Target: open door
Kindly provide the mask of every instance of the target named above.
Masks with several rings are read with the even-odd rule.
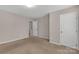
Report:
[[[38,21],[36,20],[32,21],[30,21],[29,24],[29,37],[38,36]]]
[[[39,21],[35,20],[33,22],[33,36],[38,36],[38,22]]]

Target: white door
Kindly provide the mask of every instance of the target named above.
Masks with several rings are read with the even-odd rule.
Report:
[[[38,36],[38,21],[36,20],[37,21],[33,21],[33,36]]]
[[[77,13],[75,12],[71,12],[73,13],[69,13],[61,15],[60,16],[60,42],[61,44],[69,47],[76,48],[77,46],[77,15],[76,17]]]

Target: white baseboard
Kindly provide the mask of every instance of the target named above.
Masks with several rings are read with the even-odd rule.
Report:
[[[62,45],[61,43],[54,42],[52,41],[48,41],[53,44],[65,46],[66,45]],[[79,50],[79,48],[69,47],[70,48],[77,50]],[[66,47],[68,47],[67,45]]]
[[[49,41],[49,43],[52,43],[57,45],[61,45],[61,44],[53,41]]]
[[[0,44],[10,43],[11,42],[19,40],[26,38],[29,38],[25,36],[24,37],[16,38],[15,39],[3,42],[0,42]]]
[[[40,38],[49,39],[48,37],[37,36]]]

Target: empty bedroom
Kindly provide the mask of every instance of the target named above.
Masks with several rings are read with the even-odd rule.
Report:
[[[78,54],[79,52],[79,6],[77,5],[0,5],[0,54]]]

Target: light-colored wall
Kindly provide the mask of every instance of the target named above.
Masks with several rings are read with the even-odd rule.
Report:
[[[49,17],[49,37],[50,41],[57,42],[59,42],[59,28],[60,30],[59,25],[60,20],[59,19],[59,15],[54,14],[50,14]]]
[[[40,38],[44,38],[48,39],[49,35],[49,18],[48,20],[49,16],[47,15],[46,15],[42,17],[38,19],[37,19],[39,23],[38,28],[39,26],[38,32],[39,30],[39,34],[38,34]]]
[[[59,43],[60,41],[60,15],[66,13],[75,12],[73,11],[78,11],[79,10],[79,6],[73,6],[73,7],[61,10],[55,12],[49,13],[49,38],[51,43],[54,42],[55,43]]]
[[[19,16],[15,14],[10,13],[5,11],[0,10],[0,45],[3,41],[3,43],[6,42],[11,41],[15,41],[16,39],[20,39],[27,38],[28,37],[29,27],[28,21],[31,20],[25,17]]]

